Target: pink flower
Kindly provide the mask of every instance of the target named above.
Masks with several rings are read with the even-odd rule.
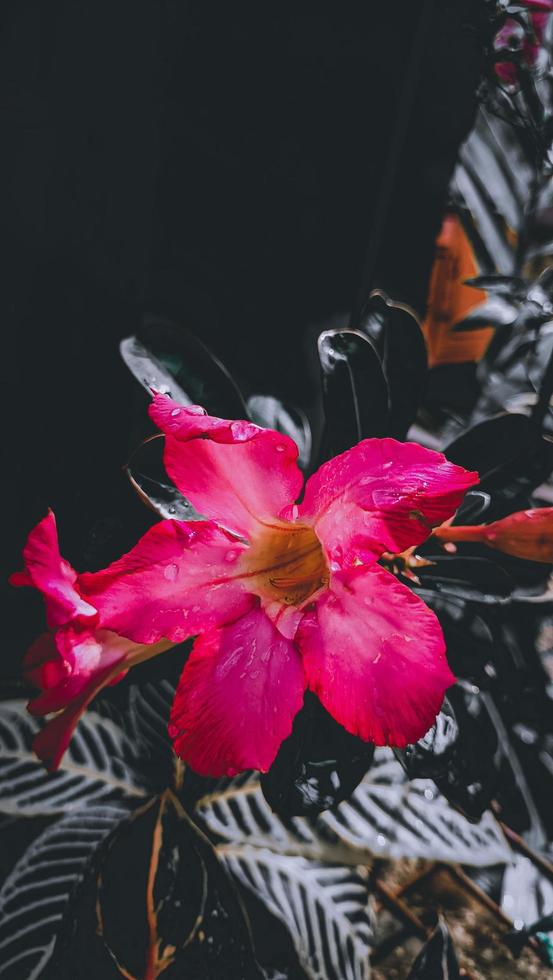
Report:
[[[27,652],[23,665],[26,678],[42,692],[28,704],[28,711],[39,716],[56,712],[56,717],[49,721],[35,739],[34,750],[50,769],[57,768],[66,749],[79,718],[98,691],[122,678],[130,666],[157,654],[171,645],[164,641],[148,648],[99,627],[98,611],[80,595],[77,574],[59,553],[55,517],[51,511],[31,532],[23,551],[26,570],[12,575],[9,581],[16,586],[35,586],[45,598],[47,623],[53,632],[43,634]]]
[[[495,37],[494,46],[495,50],[500,52],[507,48],[520,49],[523,59],[530,68],[535,65],[543,42],[543,38],[549,15],[553,10],[553,0],[522,0],[529,11],[531,24],[535,36],[535,40],[530,39],[526,34],[522,25],[512,18],[507,19]],[[503,82],[513,85],[517,83],[518,77],[518,69],[515,63],[508,61],[496,63],[496,73]]]
[[[181,407],[165,395],[156,395],[149,413],[165,435],[165,466],[172,480],[206,520],[194,522],[162,521],[150,529],[132,550],[103,571],[74,576],[56,552],[54,583],[43,567],[40,577],[32,571],[26,554],[27,575],[51,603],[58,594],[60,564],[70,592],[71,620],[55,624],[68,635],[64,664],[77,654],[74,638],[82,628],[77,618],[94,609],[93,635],[110,681],[136,657],[145,658],[152,645],[177,643],[197,635],[176,692],[169,728],[177,753],[202,775],[230,775],[249,768],[268,770],[302,703],[306,687],[314,691],[331,715],[350,732],[374,743],[402,746],[420,739],[433,723],[447,688],[455,681],[446,661],[442,631],[434,614],[405,586],[376,562],[384,552],[399,552],[419,543],[454,513],[467,489],[477,481],[477,475],[448,462],[440,453],[390,439],[368,439],[328,462],[307,480],[302,503],[296,504],[304,482],[297,464],[297,446],[286,436],[245,421],[229,421],[206,416],[199,407]],[[117,644],[133,643],[133,652],[116,661],[112,652]],[[105,683],[96,672],[93,691]]]

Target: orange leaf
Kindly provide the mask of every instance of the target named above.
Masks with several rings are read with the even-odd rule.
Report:
[[[446,364],[480,361],[493,335],[493,328],[484,328],[472,331],[454,333],[452,328],[472,310],[487,298],[485,291],[464,285],[464,280],[478,275],[479,269],[471,246],[460,220],[456,214],[450,213],[445,216],[441,231],[436,243],[436,255],[430,281],[427,315],[422,327],[427,344],[430,367]]]

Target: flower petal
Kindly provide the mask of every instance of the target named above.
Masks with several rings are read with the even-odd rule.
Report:
[[[132,550],[104,570],[79,576],[81,592],[98,608],[101,626],[141,643],[154,643],[164,638],[179,642],[206,629],[217,627],[244,614],[256,602],[238,576],[237,565],[246,545],[210,522],[199,521],[190,523],[169,520],[160,522],[149,529]]]
[[[468,488],[478,482],[478,475],[447,461],[442,454],[411,443],[403,443],[388,438],[384,439],[368,439],[324,464],[307,480],[304,500],[300,506],[298,520],[312,524],[325,549],[330,563],[336,568],[351,566],[358,561],[372,562],[386,551],[398,553],[425,540],[434,527],[453,515]]]
[[[294,645],[277,631],[261,608],[257,607],[231,625],[204,635],[197,640],[182,674],[172,708],[169,729],[177,753],[199,774],[212,776],[233,775],[244,769],[269,770],[281,743],[291,732],[293,719],[303,703],[305,680],[300,657]]]
[[[379,745],[404,746],[421,738],[433,723],[441,707],[445,691],[456,680],[447,665],[443,635],[436,616],[417,596],[381,567],[376,565],[369,568],[358,568],[338,573],[333,577],[330,588],[305,615],[295,638],[303,655],[308,684],[331,715],[351,733]]]
[[[222,420],[205,415],[198,406],[184,407],[178,405],[167,396],[158,394],[150,407],[150,416],[166,436],[164,463],[169,476],[200,513],[247,538],[250,529],[277,516],[282,509],[297,499],[304,479],[297,465],[298,448],[290,438],[272,430],[260,428],[250,422]]]
[[[13,586],[33,586],[43,594],[45,601],[48,626],[53,629],[74,621],[89,624],[97,618],[97,610],[82,598],[75,586],[77,579],[77,572],[60,555],[55,517],[51,509],[45,518],[39,522],[29,535],[23,550],[23,555],[26,571],[12,574],[10,581]]]
[[[28,652],[24,663],[27,679],[42,688],[41,693],[29,703],[28,710],[34,715],[43,715],[52,712],[60,712],[44,726],[33,742],[34,751],[50,770],[56,770],[67,748],[77,723],[87,706],[101,689],[121,678],[128,668],[166,650],[171,645],[166,641],[150,646],[142,646],[106,630],[77,630],[70,627],[58,631],[54,640],[53,634],[47,634],[39,639]]]

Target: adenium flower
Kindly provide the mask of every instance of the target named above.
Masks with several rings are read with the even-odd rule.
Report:
[[[419,543],[454,513],[467,489],[477,481],[477,475],[447,461],[441,453],[391,439],[367,439],[328,462],[307,480],[301,504],[303,477],[297,465],[297,446],[288,436],[245,422],[208,417],[200,407],[184,407],[157,393],[149,410],[152,418],[165,435],[164,461],[169,476],[205,519],[191,523],[164,519],[150,529],[131,551],[102,571],[77,575],[60,556],[51,514],[30,534],[24,553],[26,571],[15,577],[15,584],[32,584],[45,594],[51,635],[28,655],[27,667],[43,692],[30,706],[37,713],[62,710],[44,729],[35,748],[55,767],[80,713],[101,687],[118,679],[129,666],[189,637],[197,636],[181,676],[171,712],[169,730],[177,753],[199,774],[218,776],[252,768],[267,771],[303,702],[306,687],[314,691],[330,714],[350,732],[374,743],[404,746],[421,738],[436,719],[446,689],[455,681],[446,661],[443,634],[433,611],[376,561],[386,552],[397,553]]]
[[[474,542],[481,543],[515,557],[546,563],[553,563],[553,507],[526,510],[514,513],[505,518],[486,525],[464,526],[446,526],[435,529],[434,536],[445,542]]]
[[[534,34],[534,39],[530,38],[524,31],[522,25],[512,18],[508,18],[498,32],[494,40],[494,47],[496,51],[520,47],[522,57],[529,67],[533,67],[536,63],[542,44],[549,15],[553,12],[553,0],[522,0],[530,15],[531,26]],[[499,61],[496,65],[496,72],[501,81],[514,86],[518,79],[517,65],[509,61]]]

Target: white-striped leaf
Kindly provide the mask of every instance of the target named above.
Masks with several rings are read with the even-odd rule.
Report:
[[[58,771],[48,774],[32,750],[32,741],[41,725],[28,714],[23,701],[10,701],[0,704],[0,812],[22,816],[43,816],[61,814],[102,802],[141,798],[148,795],[148,787],[138,764],[138,757],[132,741],[111,721],[91,711],[87,712],[80,721]]]
[[[409,782],[401,766],[389,749],[377,749],[373,765],[350,799],[331,811],[324,812],[313,822],[297,817],[284,822],[271,811],[264,798],[256,778],[236,780],[199,801],[196,814],[210,831],[231,844],[248,843],[269,847],[274,851],[355,865],[371,862],[373,855],[395,858],[422,858],[464,863],[473,866],[486,866],[510,861],[511,852],[491,813],[486,813],[478,824],[473,824],[451,808],[432,781],[419,779]]]
[[[5,882],[0,894],[0,980],[35,980],[40,977],[54,949],[56,934],[73,890],[101,842],[129,812],[130,805],[121,803],[89,808],[67,816],[49,826],[28,848]]]
[[[290,933],[303,969],[312,980],[368,980],[370,973],[369,957],[373,933],[366,870],[323,864],[297,857],[275,853],[269,849],[250,846],[219,845],[218,853],[234,877],[260,899],[270,911],[286,925]]]
[[[408,780],[401,766],[389,749],[377,749],[372,768],[348,801],[344,801],[334,812],[328,811],[320,816],[319,821],[343,844],[356,848],[364,847],[374,854],[391,858],[421,858],[461,863],[474,866],[487,866],[508,862],[511,858],[511,852],[492,814],[487,812],[477,824],[471,823],[457,811],[453,810],[431,780],[425,779]]]

